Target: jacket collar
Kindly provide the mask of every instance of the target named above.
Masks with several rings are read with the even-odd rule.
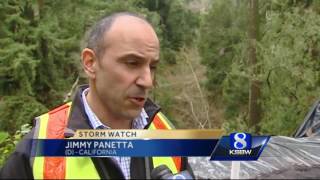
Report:
[[[89,122],[87,115],[86,115],[84,107],[81,96],[83,91],[90,86],[86,85],[82,85],[78,87],[77,93],[76,93],[72,102],[72,107],[71,109],[69,118],[67,128],[74,131],[78,129],[92,129]],[[148,98],[144,106],[144,108],[148,116],[147,120],[148,124],[146,125],[144,129],[148,128],[157,112],[159,112],[161,108],[157,105],[154,103]]]

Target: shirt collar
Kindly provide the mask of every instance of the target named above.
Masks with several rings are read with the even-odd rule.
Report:
[[[82,93],[81,97],[82,99],[86,115],[87,115],[90,124],[93,129],[111,129],[111,128],[103,124],[92,110],[89,105],[87,101],[86,96],[89,91],[89,88],[86,88]],[[133,120],[132,125],[132,129],[144,129],[144,127],[148,124],[147,119],[148,118],[149,118],[144,108],[143,108],[139,116]]]

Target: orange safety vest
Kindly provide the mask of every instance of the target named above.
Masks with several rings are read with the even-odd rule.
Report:
[[[90,157],[35,157],[30,159],[30,161],[33,171],[33,175],[35,179],[101,179]],[[68,119],[72,103],[70,102],[38,117],[36,123],[34,134],[34,139],[64,139],[64,134],[65,128],[67,127]],[[168,166],[171,171],[175,174],[181,171],[182,161],[181,157],[152,157],[153,167],[157,167],[163,164]],[[155,116],[150,125],[148,129],[150,130],[161,129],[173,129],[174,127],[162,113],[158,112]]]

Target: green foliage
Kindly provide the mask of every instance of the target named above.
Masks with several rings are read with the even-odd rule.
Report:
[[[245,10],[242,4],[239,5],[234,3],[234,1],[215,1],[212,6],[208,13],[204,15],[201,25],[200,30],[199,51],[202,58],[202,62],[207,68],[207,81],[206,85],[209,90],[217,93],[222,91],[222,84],[227,75],[230,71],[232,62],[236,58],[237,52],[237,46],[241,45],[244,38],[246,29],[245,24],[246,23]]]
[[[11,135],[15,133],[17,127],[21,127],[21,125],[26,124],[31,124],[33,119],[43,113],[47,111],[47,108],[40,103],[36,101],[33,97],[27,96],[3,96],[0,102],[0,131],[5,131],[10,133]]]
[[[184,6],[186,6],[185,1],[179,0],[145,0],[141,2],[142,6],[146,7],[149,11],[158,13],[160,17],[160,27],[162,32],[161,37],[161,56],[164,61],[170,64],[176,64],[176,60],[175,55],[179,49],[186,45],[192,45],[195,39],[196,33],[196,29],[199,24],[199,14],[191,11]]]
[[[263,111],[262,121],[260,125],[261,129],[260,133],[279,135],[291,135],[298,126],[303,120],[310,106],[320,95],[319,91],[320,67],[320,56],[319,49],[320,35],[319,31],[320,25],[320,15],[316,10],[319,5],[303,1],[279,1],[275,0],[262,2],[260,8],[261,18],[261,36],[257,44],[258,66],[260,71],[253,77],[247,61],[248,54],[246,28],[247,24],[245,20],[246,14],[243,10],[247,7],[246,3],[235,3],[231,1],[216,1],[208,14],[204,16],[204,20],[201,27],[201,41],[199,48],[204,64],[207,65],[207,74],[208,80],[207,87],[213,95],[217,95],[221,91],[226,109],[225,114],[227,121],[223,124],[227,131],[231,132],[239,129],[250,132],[247,125],[249,85],[250,80],[254,79],[261,82],[262,99],[258,102],[262,105]],[[226,47],[230,47],[229,51],[225,51]],[[233,18],[240,15],[242,17]],[[232,31],[233,27],[237,29]]]
[[[11,136],[9,136],[9,134],[5,132],[1,132],[0,130],[0,151],[1,155],[0,160],[0,167],[2,167],[2,166],[8,158],[10,154],[14,151],[15,147],[22,138],[25,135],[31,130],[31,126],[29,124],[25,124],[21,126],[19,130],[18,130]]]
[[[247,71],[248,73],[248,64],[246,58],[246,40],[247,20],[246,3],[240,3],[233,1],[216,1],[212,4],[211,8],[203,17],[200,28],[200,39],[198,44],[199,52],[202,58],[202,62],[207,68],[206,74],[207,78],[205,85],[210,92],[210,97],[222,96],[225,109],[225,118],[228,119],[226,127],[231,132],[235,130],[238,125],[236,122],[242,120],[242,124],[246,124],[247,116],[246,105],[248,101],[248,89],[249,85]]]
[[[320,96],[319,89],[320,57],[319,50],[320,34],[318,30],[320,27],[320,15],[310,10],[302,10],[293,6],[290,11],[280,12],[273,12],[267,19],[266,24],[265,35],[261,42],[261,57],[264,71],[261,78],[265,79],[265,86],[263,93],[265,97],[262,103],[265,110],[264,122],[262,125],[262,132],[271,133],[288,135],[292,133],[302,121],[308,111],[308,107]]]
[[[34,34],[34,28],[32,22],[33,17],[29,15],[28,11],[30,7],[30,1],[20,2],[22,1],[12,1],[8,2],[4,1],[1,5],[3,10],[1,14],[3,18],[3,22],[0,31],[0,47],[7,47],[0,50],[0,95],[7,94],[5,95],[10,95],[18,93],[22,93],[30,95],[33,95],[32,84],[35,79],[35,69],[38,59],[33,58],[33,51],[36,49],[34,44],[35,40],[32,34]]]
[[[0,131],[0,143],[4,142],[5,140],[9,135],[7,132]]]

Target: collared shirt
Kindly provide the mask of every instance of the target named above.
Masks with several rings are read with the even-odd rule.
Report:
[[[88,117],[90,124],[91,125],[93,129],[111,129],[111,128],[103,124],[102,123],[91,109],[86,99],[86,96],[89,90],[89,87],[82,92],[82,100],[84,105],[85,111]],[[131,158],[129,157],[122,157],[118,156],[116,157],[112,157],[116,162],[122,171],[125,176],[126,179],[130,179],[130,164]],[[132,127],[132,129],[144,129],[148,122],[147,121],[148,116],[144,109],[145,108],[143,108],[139,116],[133,120]]]

